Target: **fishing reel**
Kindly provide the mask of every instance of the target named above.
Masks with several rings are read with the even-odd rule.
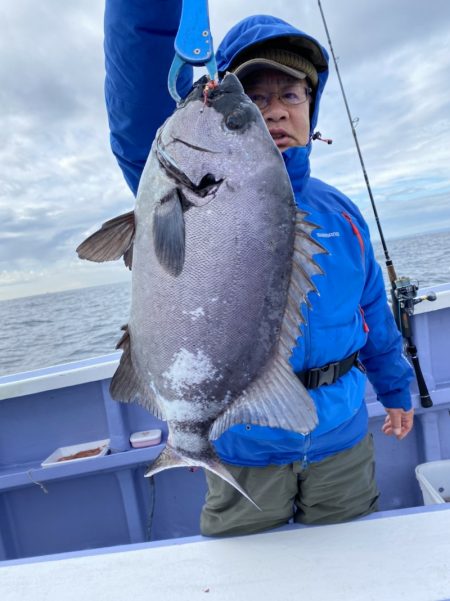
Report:
[[[429,408],[433,403],[429,394],[420,366],[416,347],[413,341],[412,326],[412,322],[411,318],[414,312],[414,306],[424,300],[435,301],[437,296],[433,291],[424,296],[417,297],[417,292],[419,288],[418,282],[405,277],[400,277],[395,279],[392,283],[391,293],[393,306],[393,312],[397,326],[403,337],[405,350],[410,357],[414,368],[418,385],[420,399],[422,407]]]
[[[395,300],[398,307],[398,311],[402,312],[406,312],[409,316],[413,315],[415,305],[425,300],[432,301],[436,301],[436,295],[433,291],[424,296],[417,297],[417,292],[419,289],[419,285],[417,280],[412,280],[407,277],[401,277],[396,279],[393,286],[393,303]]]

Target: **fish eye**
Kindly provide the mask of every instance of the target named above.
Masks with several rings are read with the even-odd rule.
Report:
[[[226,117],[225,122],[226,127],[230,130],[238,130],[243,128],[247,124],[248,118],[246,112],[240,109],[237,109],[232,112]]]

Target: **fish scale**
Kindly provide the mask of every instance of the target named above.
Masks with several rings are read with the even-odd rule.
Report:
[[[168,468],[195,465],[213,471],[248,496],[223,466],[216,454],[212,442],[234,424],[247,423],[288,429],[306,434],[316,426],[317,418],[311,397],[290,368],[289,358],[302,321],[301,305],[315,288],[311,277],[322,273],[312,256],[325,251],[310,235],[315,226],[305,222],[306,213],[296,210],[290,182],[282,159],[257,108],[250,102],[235,75],[227,75],[217,88],[210,92],[205,103],[201,81],[158,132],[141,179],[133,219],[117,218],[87,239],[77,250],[81,257],[96,261],[112,260],[123,254],[132,255],[132,301],[129,323],[119,346],[124,352],[111,384],[111,397],[124,402],[137,401],[168,423],[168,445],[146,473],[148,477]],[[114,237],[114,227],[121,234]]]

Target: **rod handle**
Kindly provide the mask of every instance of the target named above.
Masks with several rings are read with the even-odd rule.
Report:
[[[429,408],[433,406],[433,402],[430,396],[422,371],[420,366],[419,359],[417,353],[417,349],[410,337],[407,341],[407,346],[406,348],[407,352],[411,358],[417,381],[421,405],[424,408]]]

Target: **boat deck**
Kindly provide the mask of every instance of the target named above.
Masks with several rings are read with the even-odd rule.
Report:
[[[35,601],[86,601],[104,599],[112,601],[157,599],[161,601],[198,601],[208,599],[219,601],[251,601],[293,599],[347,601],[377,601],[391,599],[413,601],[442,601],[450,599],[450,506],[429,506],[427,510],[389,512],[346,524],[315,527],[293,526],[262,534],[224,539],[207,539],[199,537],[184,540],[136,545],[101,550],[94,554],[76,553],[67,555],[39,558],[37,562],[5,562],[0,570],[0,588],[2,601],[22,601],[29,598]]]
[[[0,562],[46,555],[193,536],[199,534],[199,514],[204,501],[206,486],[203,470],[193,472],[182,468],[161,472],[151,479],[144,478],[145,469],[163,449],[167,434],[166,425],[135,404],[116,403],[109,395],[109,383],[118,363],[119,354],[110,355],[0,378]],[[450,459],[450,314],[450,284],[437,287],[438,301],[419,305],[414,319],[415,341],[419,349],[422,368],[434,405],[426,409],[420,406],[417,391],[413,386],[413,401],[416,408],[415,427],[408,437],[400,442],[381,433],[385,412],[369,385],[366,396],[370,430],[374,437],[378,485],[381,491],[380,510],[385,511],[423,506],[423,497],[415,475],[415,466],[427,462]],[[59,447],[109,439],[110,454],[75,462],[65,462],[44,468],[40,465]],[[130,446],[130,434],[155,428],[162,429],[161,445],[136,450]]]

